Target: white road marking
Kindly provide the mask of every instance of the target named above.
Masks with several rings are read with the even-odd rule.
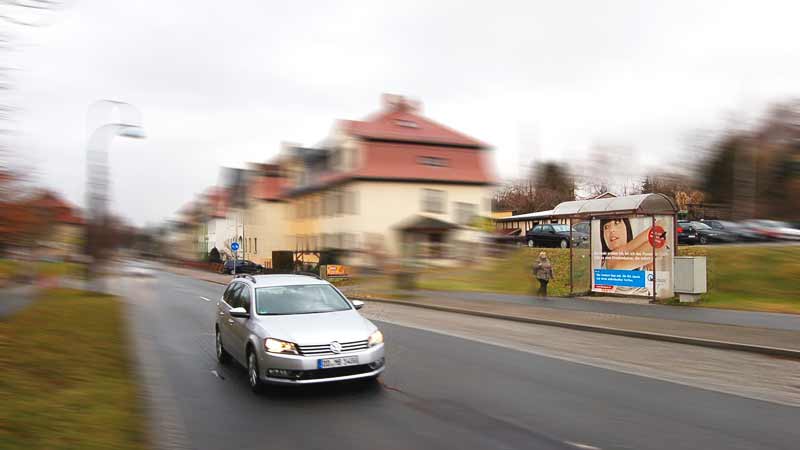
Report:
[[[598,447],[596,447],[591,445],[573,442],[571,441],[564,441],[565,444],[576,447],[577,448],[588,450],[602,450]]]
[[[208,302],[210,302],[210,299],[206,298],[207,297],[200,296],[200,298]]]

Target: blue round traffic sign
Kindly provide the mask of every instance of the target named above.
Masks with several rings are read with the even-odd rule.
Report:
[[[240,246],[238,242],[232,242],[230,246],[231,250],[236,251],[240,248]]]

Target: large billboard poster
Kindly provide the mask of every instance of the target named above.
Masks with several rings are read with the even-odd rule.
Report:
[[[592,291],[596,292],[640,296],[652,296],[654,274],[656,279],[657,298],[673,297],[673,284],[672,280],[674,245],[674,229],[673,216],[655,216],[655,227],[652,217],[633,216],[635,217],[612,217],[592,220],[591,227],[592,279]],[[653,251],[655,247],[655,275],[653,269]]]

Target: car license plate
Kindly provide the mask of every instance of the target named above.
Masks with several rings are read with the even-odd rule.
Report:
[[[342,357],[322,359],[318,359],[318,368],[323,369],[356,365],[358,364],[358,356],[345,356],[347,357]]]

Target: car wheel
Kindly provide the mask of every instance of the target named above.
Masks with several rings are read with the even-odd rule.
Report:
[[[527,243],[528,247],[532,248],[536,245],[535,244],[534,240],[530,239],[532,240],[528,240]]]
[[[220,331],[216,329],[215,338],[215,351],[217,359],[220,364],[226,364],[230,360],[230,356],[224,348],[222,344]]]
[[[560,242],[560,247],[563,248],[568,248],[568,241],[564,239],[563,238]]]
[[[702,245],[704,245],[708,244],[708,238],[704,236],[701,236],[699,239],[699,243]]]
[[[257,358],[254,351],[250,350],[247,357],[247,363],[248,381],[252,391],[257,394],[263,392],[264,386],[263,382],[260,380],[259,373]]]
[[[235,274],[235,270],[234,269],[232,269],[227,272],[231,275],[234,275]]]

